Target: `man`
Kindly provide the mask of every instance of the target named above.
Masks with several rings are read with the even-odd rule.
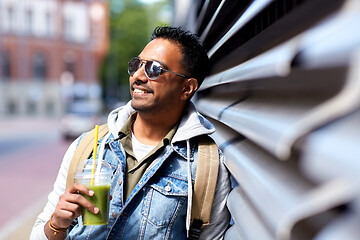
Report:
[[[96,226],[83,226],[81,218],[81,209],[86,208],[96,214],[99,210],[80,194],[93,195],[93,192],[83,185],[75,184],[65,190],[66,178],[72,156],[79,140],[75,141],[66,153],[48,202],[43,212],[39,215],[32,232],[31,239],[182,239],[186,239],[187,234],[186,223],[189,219],[187,197],[193,189],[188,187],[188,177],[195,181],[197,157],[197,136],[214,133],[214,126],[199,114],[190,100],[207,74],[208,60],[206,53],[195,36],[179,28],[159,27],[154,30],[152,38],[140,54],[129,62],[128,72],[132,99],[127,105],[111,112],[108,118],[109,133],[100,141],[103,148],[103,156],[97,157],[104,159],[112,166],[114,173],[112,180],[109,221],[108,225]],[[220,155],[219,175],[211,215],[211,223],[202,229],[200,239],[222,239],[229,223],[230,215],[225,205],[230,186],[229,175],[223,163],[223,156]],[[77,217],[78,221],[72,229],[68,228]],[[191,171],[187,168],[191,163]]]

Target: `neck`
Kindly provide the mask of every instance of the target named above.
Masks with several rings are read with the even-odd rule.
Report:
[[[158,117],[150,116],[145,113],[138,112],[135,120],[132,127],[133,134],[134,134],[137,140],[144,144],[151,145],[155,145],[159,143],[167,134],[180,119],[182,114],[182,112],[178,114],[170,116],[166,116]]]

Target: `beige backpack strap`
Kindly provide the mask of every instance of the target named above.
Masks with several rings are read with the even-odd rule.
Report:
[[[95,133],[95,128],[85,135],[78,145],[75,151],[69,167],[67,178],[66,188],[67,188],[73,184],[74,184],[74,178],[77,166],[83,160],[88,159],[91,154],[93,150]],[[107,124],[102,124],[104,125],[99,126],[98,139],[102,138],[107,134],[109,130]]]
[[[217,179],[219,170],[219,155],[218,148],[216,144],[213,139],[207,136],[200,136],[198,144],[198,157],[196,174],[193,197],[192,203],[192,207],[191,222],[192,227],[200,229],[202,227],[210,223],[210,219],[211,211],[217,183]],[[197,220],[201,220],[200,222]]]

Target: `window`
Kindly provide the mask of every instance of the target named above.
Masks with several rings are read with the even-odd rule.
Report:
[[[33,71],[33,78],[36,80],[45,80],[46,78],[47,70],[45,54],[37,52],[33,57],[32,67]]]
[[[65,64],[65,71],[68,72],[72,73],[74,77],[75,75],[75,62],[71,60],[66,60],[64,64]]]
[[[29,115],[35,115],[37,111],[37,106],[35,102],[30,100],[28,102],[27,100],[27,104],[26,113]]]
[[[10,78],[10,63],[8,53],[5,51],[1,51],[0,54],[0,74],[1,80],[6,80]]]
[[[15,30],[14,21],[14,12],[12,7],[9,7],[7,11],[7,16],[8,30],[11,32]]]
[[[6,113],[10,115],[14,115],[18,112],[18,108],[16,102],[17,101],[11,100],[7,102],[6,111]]]
[[[54,116],[55,114],[55,106],[54,102],[50,101],[47,101],[46,104],[46,114],[49,116]]]
[[[70,41],[74,40],[73,31],[73,24],[72,19],[68,18],[65,18],[64,21],[64,36],[65,40]]]
[[[25,34],[30,35],[32,32],[33,12],[29,9],[25,12],[25,16],[24,31]]]
[[[51,12],[47,12],[45,17],[46,19],[45,23],[46,25],[46,36],[51,37],[52,35],[52,17],[50,13]]]

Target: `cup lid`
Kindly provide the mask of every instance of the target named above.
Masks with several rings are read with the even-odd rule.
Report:
[[[93,159],[86,159],[79,163],[79,164],[76,170],[75,177],[76,178],[83,178],[92,177],[93,161]],[[98,176],[112,176],[112,169],[109,164],[105,161],[96,159],[95,172],[95,177]]]

